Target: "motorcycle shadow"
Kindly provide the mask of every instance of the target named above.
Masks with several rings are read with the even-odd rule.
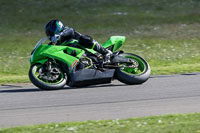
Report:
[[[38,88],[22,88],[18,87],[20,88],[5,88],[1,90],[0,89],[0,94],[3,93],[33,93],[45,91],[44,92],[46,91]],[[65,90],[82,89],[97,88],[113,87],[128,86],[124,84],[100,84],[98,85],[83,86],[81,87],[73,87],[67,86],[61,89],[57,90],[48,90],[50,91],[54,91]]]
[[[60,90],[66,90],[77,89],[81,89],[94,88],[101,88],[110,87],[114,87],[127,86],[126,84],[100,84],[96,85],[85,86],[77,87],[68,87],[70,86],[66,87],[65,87],[62,89]]]

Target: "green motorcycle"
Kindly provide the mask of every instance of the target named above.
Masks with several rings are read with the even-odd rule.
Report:
[[[39,88],[45,90],[49,90],[62,89],[66,85],[73,87],[79,87],[91,85],[110,83],[113,79],[117,79],[122,82],[129,85],[141,84],[148,80],[150,76],[151,70],[149,64],[141,57],[137,55],[129,53],[125,53],[122,51],[116,51],[121,47],[125,40],[125,36],[112,36],[108,41],[102,44],[103,47],[108,49],[113,52],[109,62],[104,62],[103,56],[92,49],[85,48],[80,45],[77,40],[72,40],[65,42],[60,45],[51,45],[46,42],[48,38],[41,39],[36,45],[32,52],[30,62],[31,66],[29,72],[29,77],[32,83]],[[72,44],[78,46],[76,47],[72,47]]]

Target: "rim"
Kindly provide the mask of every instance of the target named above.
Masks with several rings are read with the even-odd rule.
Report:
[[[143,74],[146,70],[147,67],[146,66],[145,61],[138,57],[133,55],[121,55],[124,57],[129,58],[134,60],[138,63],[138,67],[134,68],[127,68],[121,69],[123,72],[134,75],[139,75]],[[124,63],[119,65],[123,65],[128,66],[128,64]]]
[[[59,68],[56,69],[59,70],[59,75],[57,75],[58,77],[54,80],[48,80],[41,77],[45,75],[47,78],[51,78],[52,74],[51,73],[47,71],[48,72],[42,73],[45,74],[41,76],[40,72],[43,68],[44,69],[43,65],[35,65],[33,68],[33,74],[37,79],[38,80],[47,84],[58,84],[62,82],[64,78],[64,75],[62,71],[61,72]]]

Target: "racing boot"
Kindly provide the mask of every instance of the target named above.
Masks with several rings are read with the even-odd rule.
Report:
[[[106,64],[106,63],[110,63],[110,59],[113,53],[109,50],[103,47],[102,48],[102,44],[101,46],[98,42],[95,41],[94,43],[95,45],[93,49],[103,55],[103,63]]]

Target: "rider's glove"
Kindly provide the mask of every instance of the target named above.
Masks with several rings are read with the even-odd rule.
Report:
[[[57,43],[58,40],[60,40],[60,35],[56,34],[55,35],[51,37],[51,42],[53,43]]]

